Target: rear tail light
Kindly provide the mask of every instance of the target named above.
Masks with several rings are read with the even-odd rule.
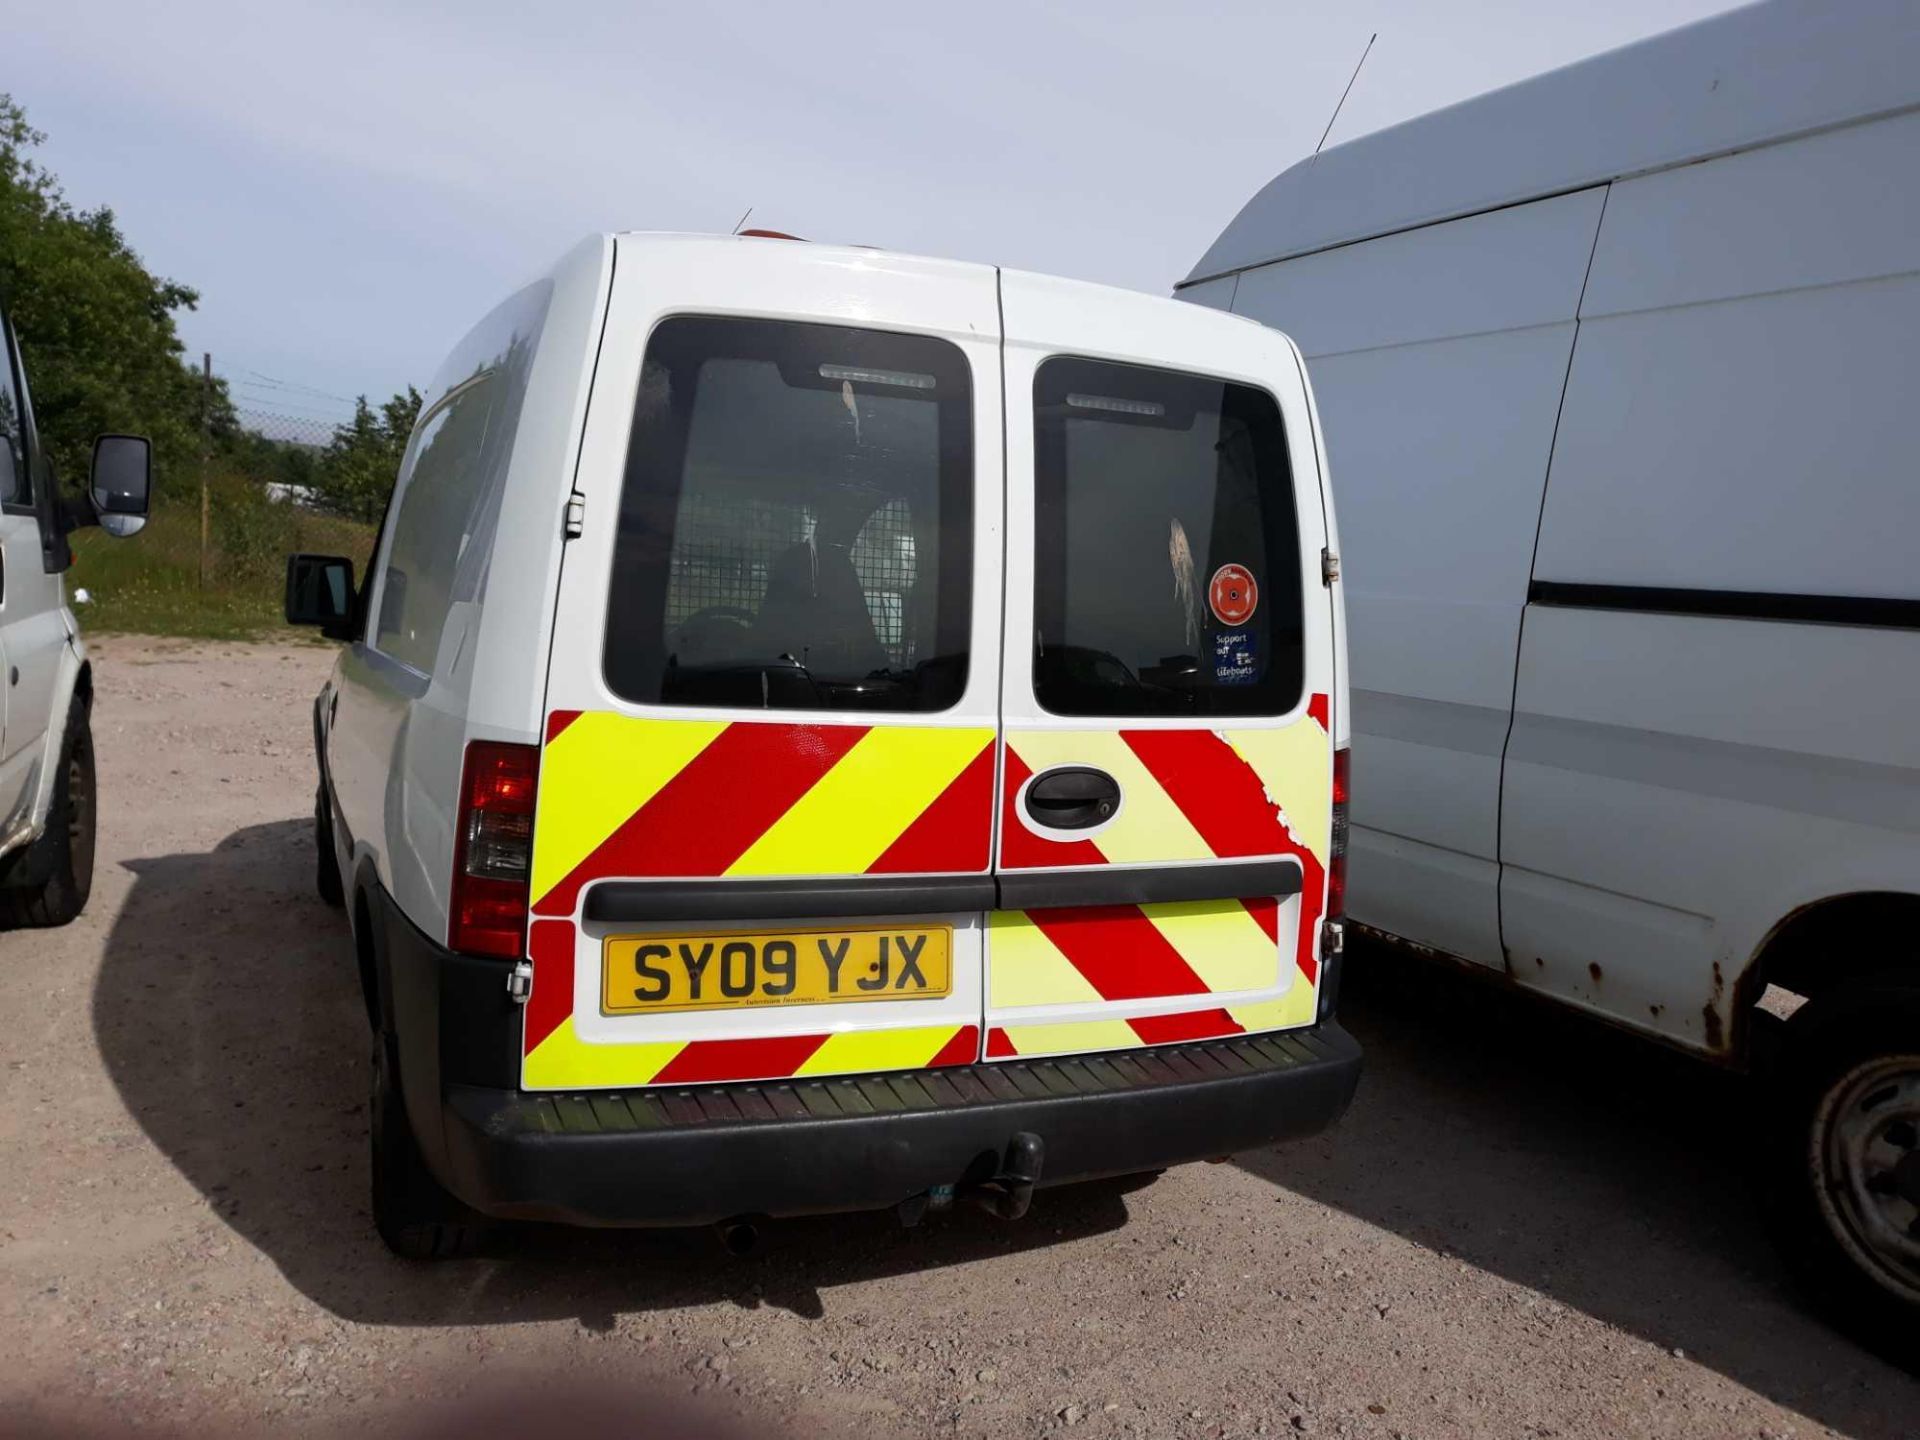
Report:
[[[1332,821],[1327,881],[1328,885],[1326,918],[1330,921],[1344,920],[1349,832],[1349,771],[1350,749],[1342,747],[1334,751]]]
[[[475,740],[467,746],[461,781],[449,915],[448,944],[456,951],[515,959],[524,956],[528,918],[532,829],[538,752],[535,746]]]

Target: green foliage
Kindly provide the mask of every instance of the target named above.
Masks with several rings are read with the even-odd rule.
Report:
[[[222,438],[237,430],[225,385],[217,381],[210,395],[197,372],[184,363],[173,312],[194,307],[198,295],[190,287],[150,274],[121,234],[111,209],[77,210],[65,199],[57,180],[30,153],[45,140],[10,96],[0,92],[0,295],[4,295],[27,364],[37,425],[60,478],[73,485],[84,479],[95,434],[115,431],[147,434],[155,443],[157,487],[182,483],[200,449],[199,432],[204,421]]]
[[[69,589],[86,588],[92,601],[77,612],[88,633],[119,631],[210,638],[245,638],[272,633],[287,636],[281,614],[286,556],[300,551],[348,555],[363,573],[371,555],[374,533],[370,525],[269,501],[251,474],[218,468],[210,479],[211,583],[202,589],[200,577],[198,493],[160,497],[147,527],[133,540],[116,540],[93,528],[74,535],[75,562],[68,575]]]
[[[376,413],[363,394],[357,399],[353,421],[338,428],[328,449],[320,456],[311,481],[319,505],[332,513],[366,522],[377,522],[392,490],[405,448],[421,409],[422,396],[411,386],[391,398]]]

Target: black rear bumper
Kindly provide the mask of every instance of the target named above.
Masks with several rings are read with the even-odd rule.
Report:
[[[1322,1130],[1345,1110],[1357,1085],[1361,1053],[1351,1037],[1330,1023],[1310,1030],[1125,1053],[819,1081],[550,1096],[455,1086],[446,1094],[447,1185],[467,1203],[496,1216],[599,1225],[691,1225],[746,1215],[787,1215],[889,1208],[920,1195],[992,1180],[1018,1133],[1037,1135],[1044,1147],[1040,1186],[1132,1173],[1231,1153]]]
[[[1046,1187],[1222,1156],[1323,1130],[1346,1110],[1359,1080],[1358,1044],[1330,1020],[1310,1029],[1124,1052],[847,1078],[563,1094],[517,1090],[518,1010],[506,997],[506,965],[452,955],[415,930],[383,895],[377,906],[386,973],[383,997],[398,1040],[407,1112],[429,1165],[452,1194],[481,1213],[507,1218],[612,1226],[689,1225],[735,1218],[878,1210],[996,1179],[1016,1135],[1037,1136],[1044,1150],[1037,1183]]]

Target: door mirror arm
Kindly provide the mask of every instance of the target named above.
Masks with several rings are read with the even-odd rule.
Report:
[[[58,495],[55,501],[55,514],[58,533],[63,536],[85,528],[97,526],[101,523],[101,518],[88,495]]]

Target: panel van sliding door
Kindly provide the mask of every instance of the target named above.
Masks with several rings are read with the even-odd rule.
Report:
[[[1771,927],[1799,906],[1833,893],[1909,888],[1920,864],[1920,590],[1915,377],[1920,375],[1920,115],[1909,114],[1615,184],[1606,209],[1550,475],[1505,782],[1503,917],[1517,979],[1685,1044],[1719,1051],[1732,1043],[1736,979]],[[1364,628],[1355,617],[1356,678]]]

